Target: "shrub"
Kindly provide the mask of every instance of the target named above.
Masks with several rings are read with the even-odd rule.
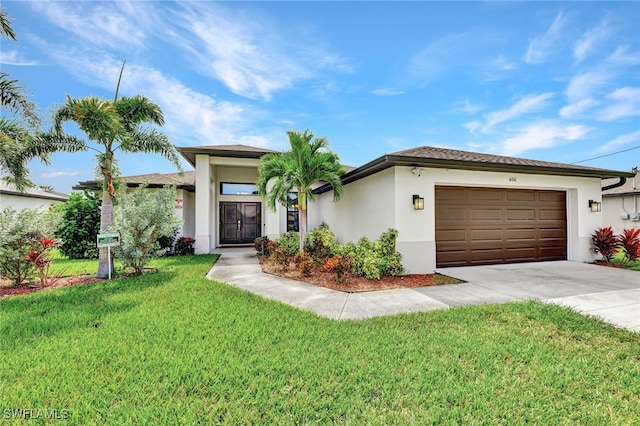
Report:
[[[313,265],[313,261],[311,257],[308,253],[298,253],[294,256],[293,260],[298,270],[302,275],[307,277],[311,276]]]
[[[39,274],[40,283],[43,287],[49,284],[49,267],[53,261],[51,257],[51,250],[58,246],[57,242],[53,239],[47,238],[33,240],[32,242],[30,251],[25,261],[30,264],[38,270]]]
[[[190,237],[186,236],[182,236],[177,239],[175,244],[174,251],[176,255],[190,255],[194,254],[194,250],[195,238]]]
[[[617,252],[619,243],[617,238],[615,237],[611,227],[597,229],[592,236],[593,251],[596,253],[600,253],[604,261],[610,262],[613,255]]]
[[[351,271],[353,262],[353,255],[348,255],[344,256],[337,254],[327,260],[322,268],[323,271],[328,272],[334,272],[336,275],[335,283],[340,283],[345,275]]]
[[[344,247],[340,249],[343,253],[350,251],[354,254],[353,265],[353,274],[359,276],[363,276],[369,279],[379,279],[383,276],[398,276],[404,274],[404,268],[401,263],[401,254],[394,251],[398,233],[395,229],[390,229],[382,234],[377,241],[373,242],[364,237],[360,239],[357,245]]]
[[[174,247],[174,243],[179,230],[177,227],[172,230],[172,232],[166,235],[161,235],[158,239],[159,249],[168,252]]]
[[[294,231],[290,231],[280,236],[276,242],[277,246],[284,249],[289,256],[294,256],[299,250],[299,245],[300,237],[299,233]]]
[[[268,257],[272,253],[268,252],[268,244],[270,241],[268,237],[269,236],[262,236],[257,238],[254,241],[254,246],[257,253],[258,254],[264,255]]]
[[[323,222],[320,226],[314,228],[308,233],[304,247],[304,251],[310,254],[316,265],[323,265],[326,261],[328,259],[335,254],[335,250],[338,245],[335,240],[335,235],[329,228],[327,224]]]
[[[616,240],[620,247],[623,249],[624,253],[625,261],[632,262],[640,258],[640,228],[635,229],[625,229],[621,235],[617,236]]]
[[[54,210],[59,210],[62,216],[60,225],[55,233],[56,237],[61,240],[60,251],[63,255],[71,259],[82,259],[97,258],[99,253],[96,243],[96,237],[100,229],[100,200],[92,193],[88,192],[71,194],[69,200],[64,203],[54,206]]]
[[[52,235],[54,231],[59,225],[59,214],[55,212],[46,212],[41,209],[25,209],[18,211],[9,206],[0,212],[0,277],[10,279],[16,285],[23,285],[29,278],[33,272],[34,263],[27,260],[33,250],[37,250],[36,241],[43,238],[47,235]]]
[[[271,253],[270,260],[275,263],[281,266],[282,271],[286,271],[288,268],[289,260],[290,256],[289,256],[287,251],[285,247],[280,246],[276,246],[274,250]]]
[[[396,242],[398,234],[398,231],[394,229],[389,229],[381,235],[378,240],[378,249],[381,256],[393,256],[396,252]]]
[[[166,186],[154,191],[149,191],[146,185],[142,185],[130,192],[126,192],[126,187],[120,190],[117,198],[118,204],[114,206],[114,224],[115,230],[121,232],[121,244],[114,247],[114,253],[123,260],[125,265],[133,268],[136,274],[142,274],[145,266],[151,258],[162,255],[165,251],[161,249],[158,240],[162,236],[171,234],[176,227],[180,226],[181,221],[174,216],[175,192],[175,187]]]

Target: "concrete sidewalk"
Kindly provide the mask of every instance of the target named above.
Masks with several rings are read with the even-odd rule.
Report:
[[[549,262],[439,269],[440,273],[464,280],[462,284],[399,289],[357,293],[346,293],[271,275],[262,272],[253,249],[234,249],[217,250],[221,257],[208,274],[208,278],[226,282],[234,286],[273,300],[277,300],[334,319],[363,319],[379,316],[447,308],[451,306],[473,305],[532,299],[568,306],[580,312],[598,316],[614,325],[640,332],[640,273],[636,272],[572,262]]]

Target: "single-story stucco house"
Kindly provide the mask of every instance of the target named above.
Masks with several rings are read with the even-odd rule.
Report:
[[[621,179],[633,177],[633,173],[423,146],[382,156],[343,175],[344,192],[339,203],[333,202],[332,188],[324,184],[315,188],[315,201],[308,205],[309,228],[326,221],[340,242],[355,241],[364,236],[374,239],[391,227],[398,230],[397,250],[403,255],[403,263],[409,273],[431,273],[438,267],[545,261],[550,260],[592,261],[594,257],[590,244],[590,237],[594,230],[603,226],[603,216],[597,207],[602,200],[601,179]],[[275,212],[269,211],[255,191],[259,159],[271,150],[241,145],[180,147],[181,154],[195,169],[195,203],[182,204],[185,217],[190,214],[187,209],[194,208],[194,232],[196,253],[208,253],[218,247],[251,244],[257,236],[267,236],[273,239],[295,226],[295,205],[278,207]]]
[[[195,215],[195,171],[189,171],[180,173],[161,174],[157,173],[119,177],[118,181],[126,184],[128,188],[133,188],[143,184],[147,184],[149,188],[158,188],[168,185],[172,185],[176,186],[176,196],[174,212],[176,217],[182,220],[183,224],[178,231],[178,235],[191,236],[195,235],[195,225],[194,221]],[[71,189],[77,190],[88,190],[93,191],[99,194],[102,190],[102,181],[92,180],[80,182]]]
[[[602,200],[603,226],[611,226],[615,233],[619,234],[625,229],[640,228],[640,173],[637,168],[634,168],[631,179],[629,178],[621,184],[615,179],[603,181]]]
[[[0,179],[0,210],[11,207],[17,210],[41,208],[47,210],[51,205],[65,202],[69,199],[69,195],[57,192],[46,191],[36,188],[26,188],[24,192],[21,192],[12,184]]]

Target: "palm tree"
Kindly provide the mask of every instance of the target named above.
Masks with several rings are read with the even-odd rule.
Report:
[[[111,228],[113,220],[113,199],[115,195],[114,180],[118,173],[115,154],[118,150],[128,153],[156,153],[166,158],[181,170],[179,159],[175,146],[171,143],[166,135],[152,128],[142,127],[146,122],[160,126],[164,125],[164,118],[160,107],[142,95],[118,98],[117,91],[113,102],[92,96],[81,98],[74,98],[67,96],[66,102],[53,113],[53,129],[50,135],[53,140],[65,137],[63,126],[64,122],[74,122],[90,141],[94,142],[98,147],[94,147],[83,141],[83,152],[90,149],[97,152],[98,173],[102,176],[103,182],[101,213],[101,231],[107,231]],[[102,278],[107,277],[110,266],[107,259],[107,249],[103,248],[100,251],[99,267],[97,277]]]
[[[271,153],[264,156],[260,159],[258,170],[259,176],[256,184],[259,195],[266,198],[267,207],[275,212],[277,202],[287,207],[290,193],[297,190],[300,219],[300,244],[299,249],[302,253],[307,229],[307,204],[309,200],[313,200],[312,185],[322,181],[330,184],[333,188],[333,195],[334,201],[338,201],[342,193],[342,183],[340,177],[345,171],[339,162],[339,157],[334,153],[328,150],[328,142],[326,137],[316,138],[308,129],[303,133],[292,131],[287,132],[292,150],[279,153]]]
[[[38,130],[40,123],[35,104],[28,100],[23,86],[19,85],[17,80],[11,80],[8,73],[0,71],[0,106],[8,111],[19,119],[0,117],[0,172],[7,175],[3,179],[14,184],[19,191],[23,191],[27,188],[35,185],[28,179],[28,172],[27,163],[34,158],[38,158],[48,165],[48,155],[59,150],[73,150],[77,148],[77,142],[71,137],[65,139],[62,144],[52,143]],[[0,6],[0,35],[14,41],[18,40],[8,15]]]

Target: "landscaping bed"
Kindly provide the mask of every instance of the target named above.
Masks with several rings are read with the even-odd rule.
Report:
[[[49,289],[72,286],[76,285],[89,284],[100,282],[105,280],[93,276],[85,275],[78,275],[74,276],[71,276],[52,279],[48,285],[43,285],[37,282],[29,285],[13,286],[11,281],[7,280],[0,280],[0,298],[8,296],[24,294]]]
[[[439,274],[409,274],[398,276],[384,276],[377,280],[348,274],[341,278],[340,282],[336,282],[336,274],[322,271],[320,268],[313,268],[309,277],[296,270],[287,269],[283,271],[281,267],[272,263],[265,257],[258,255],[263,272],[336,290],[347,292],[362,292],[384,290],[400,288],[412,288],[428,286],[463,283],[464,282],[455,278]]]

